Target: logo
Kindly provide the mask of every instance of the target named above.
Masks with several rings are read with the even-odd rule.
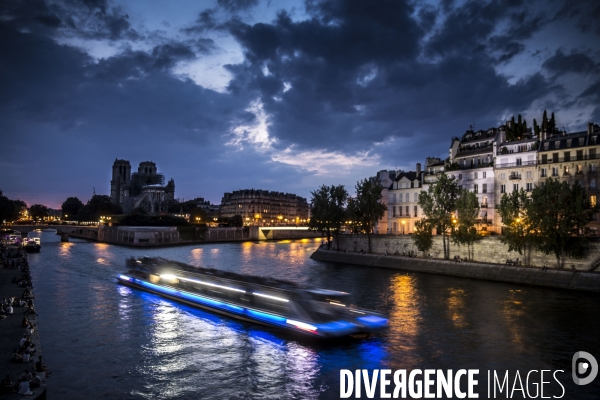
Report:
[[[598,373],[598,365],[597,361],[590,353],[583,351],[579,351],[575,353],[572,359],[572,377],[575,384],[580,385],[586,385],[592,382],[596,377]],[[589,370],[589,376],[582,378],[578,377],[588,373]]]

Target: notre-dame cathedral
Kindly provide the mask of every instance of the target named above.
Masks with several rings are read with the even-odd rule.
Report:
[[[147,161],[140,163],[137,172],[131,173],[131,166],[129,161],[116,159],[112,168],[111,193],[110,197],[112,202],[121,206],[125,213],[129,213],[135,208],[140,207],[150,214],[154,215],[167,211],[169,204],[174,203],[175,187],[174,180],[170,179],[166,185],[164,175],[157,172],[156,163]]]

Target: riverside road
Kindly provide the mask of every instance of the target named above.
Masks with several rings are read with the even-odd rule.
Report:
[[[487,371],[509,372],[509,387],[518,370],[524,380],[529,370],[564,371],[556,374],[563,388],[548,374],[544,396],[560,396],[563,389],[565,399],[599,399],[600,377],[587,386],[575,386],[571,377],[571,359],[577,351],[586,351],[600,360],[600,296],[596,293],[547,288],[321,262],[309,259],[321,240],[309,240],[207,244],[165,248],[139,249],[75,240],[65,244],[52,232],[31,232],[30,236],[41,236],[42,252],[28,256],[35,287],[40,339],[44,350],[44,359],[54,373],[47,383],[48,399],[340,399],[340,370],[392,370],[439,369],[444,370],[479,369],[479,398],[487,398]],[[351,293],[351,303],[389,315],[391,329],[380,334],[326,342],[309,342],[267,328],[239,322],[117,284],[114,277],[124,270],[125,258],[143,256],[160,256],[196,265],[255,275],[268,276]],[[527,398],[518,390],[511,398]],[[378,389],[373,398],[381,397]]]

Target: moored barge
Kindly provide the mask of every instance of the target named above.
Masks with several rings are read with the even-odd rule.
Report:
[[[157,257],[144,257],[137,259],[127,259],[128,272],[117,277],[120,283],[228,316],[233,318],[318,337],[336,337],[366,332],[367,333],[379,331],[388,327],[388,320],[382,315],[372,311],[361,309],[346,304],[348,293],[331,290],[303,287],[291,282],[238,274],[215,269],[201,268]]]

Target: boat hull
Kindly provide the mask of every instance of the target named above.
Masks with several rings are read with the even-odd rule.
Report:
[[[364,326],[347,320],[337,320],[324,323],[317,323],[310,321],[304,321],[294,320],[283,316],[230,303],[220,299],[216,299],[167,286],[155,284],[141,279],[125,275],[118,275],[118,281],[122,284],[149,292],[219,314],[242,321],[255,323],[287,331],[300,333],[306,336],[324,338],[345,336],[365,331]]]

